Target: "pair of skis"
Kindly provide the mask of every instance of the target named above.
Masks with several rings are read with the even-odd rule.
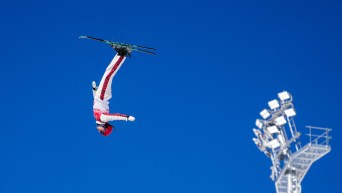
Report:
[[[78,38],[89,39],[105,43],[109,45],[115,49],[124,49],[128,50],[129,55],[132,51],[136,51],[148,54],[155,55],[155,54],[153,51],[157,49],[143,46],[134,45],[130,44],[126,44],[117,42],[113,42],[111,41],[98,38],[87,36],[81,36]]]

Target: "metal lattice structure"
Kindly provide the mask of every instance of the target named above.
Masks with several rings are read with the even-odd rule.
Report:
[[[290,93],[284,91],[278,94],[279,100],[276,99],[269,102],[269,109],[265,109],[260,112],[261,119],[256,119],[256,125],[258,129],[253,128],[253,131],[258,138],[253,138],[253,140],[260,150],[266,154],[272,161],[271,172],[271,178],[275,183],[277,193],[301,193],[301,183],[313,163],[331,151],[329,143],[330,138],[329,133],[332,129],[309,126],[307,126],[309,132],[306,137],[309,141],[306,145],[302,146],[302,142],[300,140],[301,133],[297,131],[294,119],[296,114]]]

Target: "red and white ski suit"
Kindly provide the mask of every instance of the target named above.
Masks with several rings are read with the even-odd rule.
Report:
[[[125,54],[124,56],[123,56],[116,54],[109,65],[106,70],[96,91],[93,92],[94,98],[93,110],[95,119],[98,124],[102,124],[106,123],[110,121],[120,120],[127,121],[128,117],[128,115],[116,113],[113,114],[109,113],[109,101],[112,97],[112,91],[111,87],[113,78],[124,62],[126,58]]]

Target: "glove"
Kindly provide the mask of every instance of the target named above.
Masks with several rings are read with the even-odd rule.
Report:
[[[97,90],[96,83],[95,81],[92,81],[92,88],[95,92]]]

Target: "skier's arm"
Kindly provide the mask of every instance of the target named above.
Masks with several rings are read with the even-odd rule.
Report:
[[[100,118],[102,122],[107,122],[120,120],[123,121],[133,121],[136,119],[132,116],[130,116],[123,114],[115,113],[113,114],[105,113],[101,115]]]

